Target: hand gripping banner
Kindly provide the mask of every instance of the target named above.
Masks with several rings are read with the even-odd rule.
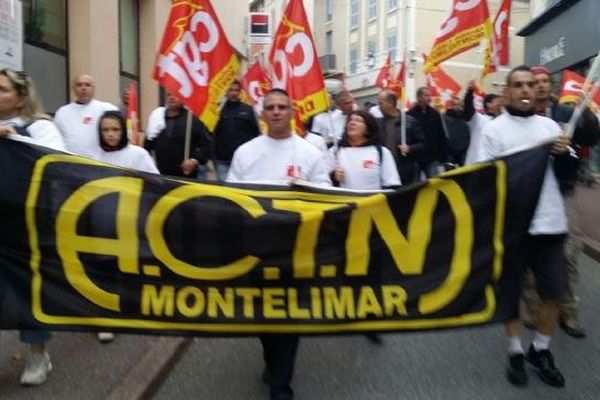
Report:
[[[128,170],[2,138],[0,145],[0,314],[1,329],[106,330],[168,334],[243,335],[261,333],[298,333],[305,334],[440,329],[501,321],[516,315],[520,272],[519,251],[531,219],[547,163],[547,150],[539,148],[491,162],[459,169],[424,183],[385,193],[357,193],[296,187],[230,186],[175,179]]]

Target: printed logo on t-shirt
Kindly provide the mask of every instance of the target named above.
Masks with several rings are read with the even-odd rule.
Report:
[[[82,124],[88,125],[93,123],[93,118],[89,116],[85,116],[87,117],[84,117],[82,122],[84,123]]]
[[[372,169],[376,168],[376,166],[375,161],[371,160],[363,160],[363,168],[368,169]]]
[[[298,177],[302,176],[301,175],[301,170],[300,166],[288,165],[287,168],[287,176],[291,178]]]

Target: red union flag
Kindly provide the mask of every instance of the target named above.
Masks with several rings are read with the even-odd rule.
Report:
[[[511,6],[511,0],[504,0],[499,9],[494,21],[494,40],[496,57],[499,65],[505,66],[509,64],[509,30]]]
[[[446,109],[451,104],[452,98],[460,93],[461,86],[452,78],[448,75],[438,66],[426,74],[426,82],[431,92],[432,100],[436,109]],[[427,62],[427,56],[423,55],[425,62]]]
[[[430,71],[433,67],[441,62],[478,45],[483,38],[491,39],[492,35],[492,30],[487,1],[483,0],[453,0],[452,6],[449,17],[443,22],[435,40],[429,55],[429,61],[424,67],[426,72]]]
[[[239,68],[239,62],[233,48],[228,41],[209,0],[188,0],[186,1],[173,1],[155,65],[153,77],[168,91],[175,95],[179,100],[204,122],[208,129],[213,130],[218,119],[218,102],[236,76]]]
[[[302,0],[291,0],[286,9],[276,32],[275,38],[268,57],[272,70],[273,87],[285,89],[291,97],[297,116],[296,120],[306,121],[310,117],[327,109],[327,93],[317,56],[316,50]]]
[[[127,126],[128,134],[132,144],[135,145],[140,146],[142,141],[140,136],[139,121],[138,96],[136,87],[133,83],[129,83],[127,91],[127,102],[128,100],[127,109]]]
[[[272,84],[266,72],[258,61],[257,61],[249,67],[242,80],[242,84],[248,95],[250,103],[259,115],[262,110],[262,101],[265,94],[267,92],[271,89]]]
[[[392,80],[391,75],[391,57],[388,53],[388,55],[376,78],[375,85],[376,86],[383,89],[387,88],[391,80]]]

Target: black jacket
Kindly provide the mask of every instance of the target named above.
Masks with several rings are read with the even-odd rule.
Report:
[[[423,162],[430,162],[434,161],[445,162],[447,153],[446,142],[446,137],[443,126],[440,113],[430,106],[428,106],[423,110],[420,106],[416,105],[407,113],[418,121],[424,134],[425,142],[425,148],[423,156],[421,157]]]
[[[152,140],[146,140],[144,146],[149,152],[153,150],[156,158],[157,166],[161,174],[184,177],[181,165],[184,159],[185,136],[187,117],[187,112],[183,107],[179,113],[173,117],[165,116],[165,128]],[[197,118],[193,117],[190,146],[190,158],[194,158],[201,164],[206,164],[207,160],[211,157],[211,139],[203,123]]]
[[[216,160],[229,163],[232,159],[235,151],[238,147],[250,140],[258,136],[260,132],[253,108],[247,104],[240,102],[233,102],[227,101],[221,110],[220,117],[214,132],[215,140],[215,154]]]
[[[463,165],[465,160],[466,154],[470,141],[470,130],[461,113],[457,113],[449,109],[443,116],[448,136],[447,141],[448,161],[461,165]]]

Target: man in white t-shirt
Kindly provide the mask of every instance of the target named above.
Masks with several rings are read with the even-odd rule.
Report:
[[[98,135],[98,121],[100,116],[106,111],[119,110],[116,106],[110,103],[101,101],[94,99],[95,85],[94,78],[89,75],[83,74],[76,77],[73,81],[72,88],[75,95],[75,101],[61,107],[57,110],[54,120],[62,135],[68,150],[76,154],[92,158],[101,150]]]
[[[319,134],[325,139],[326,143],[330,146],[341,139],[345,128],[347,117],[354,109],[355,104],[354,99],[351,93],[347,91],[343,91],[335,95],[335,109],[331,109],[315,116],[312,126],[312,132]]]
[[[290,124],[294,113],[288,93],[280,89],[273,89],[265,95],[262,116],[268,128],[267,134],[255,138],[242,145],[235,151],[227,177],[227,182],[264,182],[285,184],[297,178],[329,186],[331,185],[328,169],[323,161],[321,153],[314,146],[291,131]],[[266,367],[262,378],[270,387],[270,399],[293,399],[291,383],[299,339],[298,335],[260,335]]]
[[[527,382],[527,375],[524,366],[525,359],[538,371],[540,378],[546,383],[555,387],[563,387],[565,383],[564,377],[556,367],[549,346],[551,337],[558,324],[560,302],[567,293],[567,274],[566,263],[563,251],[563,245],[567,231],[567,221],[563,199],[559,187],[555,171],[571,153],[570,139],[564,135],[558,124],[549,118],[534,114],[534,88],[536,84],[533,74],[528,66],[520,66],[512,70],[507,76],[507,87],[505,91],[505,111],[499,116],[486,124],[482,131],[481,141],[475,162],[493,159],[512,151],[546,143],[553,143],[551,151],[553,155],[549,161],[538,201],[525,243],[520,261],[524,267],[530,268],[536,279],[536,288],[541,299],[541,303],[538,309],[536,332],[533,342],[526,356],[519,335],[519,320],[506,321],[505,326],[509,341],[509,365],[507,369],[507,379],[516,386],[524,386]],[[513,294],[519,297],[521,287],[520,282],[515,282],[513,287],[519,291]]]

